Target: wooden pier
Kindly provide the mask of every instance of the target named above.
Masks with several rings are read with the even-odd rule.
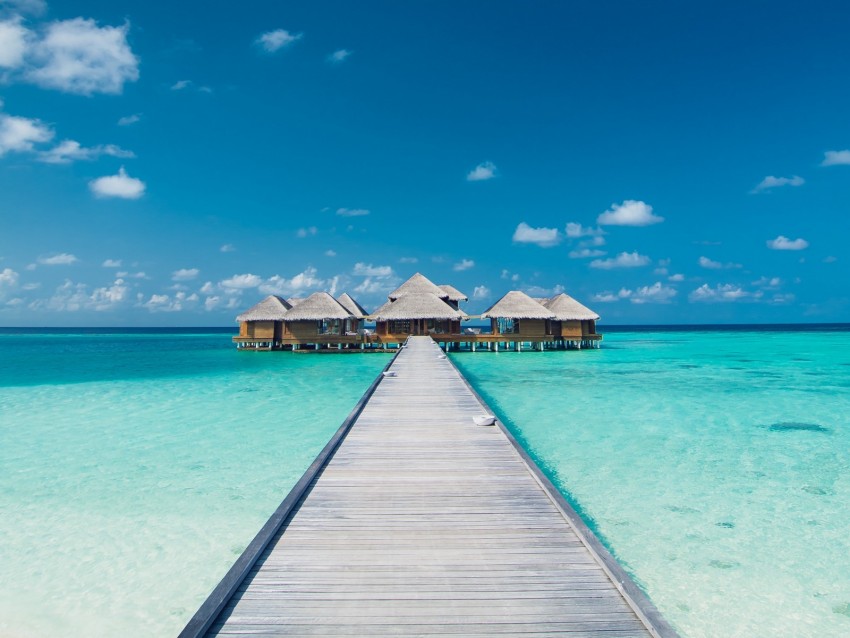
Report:
[[[304,476],[182,632],[184,638],[213,635],[348,636],[483,636],[505,635],[615,638],[645,636],[672,638],[677,635],[502,425],[476,426],[471,418],[490,411],[430,337],[412,337],[386,368],[397,377],[380,376]]]

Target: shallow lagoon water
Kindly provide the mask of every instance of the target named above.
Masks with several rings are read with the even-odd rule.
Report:
[[[172,636],[177,634],[329,439],[388,360],[388,355],[348,356],[308,356],[279,353],[235,352],[227,334],[0,335],[0,590],[0,636]]]
[[[610,332],[601,350],[558,352],[458,353],[452,359],[516,434],[666,616],[686,637],[844,637],[850,635],[850,420],[850,332],[718,332]]]

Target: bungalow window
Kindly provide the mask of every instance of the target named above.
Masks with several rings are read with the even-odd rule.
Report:
[[[500,334],[512,334],[519,333],[519,321],[511,318],[498,318],[498,326]]]
[[[325,319],[317,322],[318,334],[340,335],[340,319]]]

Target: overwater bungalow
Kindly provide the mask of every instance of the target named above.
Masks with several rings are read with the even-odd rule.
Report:
[[[459,334],[461,321],[465,314],[451,306],[446,299],[442,299],[432,292],[406,292],[394,300],[390,300],[371,314],[369,318],[376,322],[376,334],[381,343],[401,343],[411,335],[431,335],[435,338],[440,335]]]
[[[555,317],[547,323],[547,333],[560,338],[566,347],[598,347],[602,337],[596,333],[596,321],[600,320],[600,316],[567,294],[562,293],[544,301],[544,306],[554,313]]]
[[[547,321],[555,318],[555,314],[550,310],[521,291],[510,291],[483,313],[480,318],[489,318],[491,322],[491,332],[495,337],[502,336],[505,344],[515,344],[516,349],[521,349],[523,342],[531,343],[542,349],[544,342],[549,341],[547,331]]]
[[[362,331],[364,321],[369,314],[356,300],[347,293],[344,293],[336,299],[338,303],[344,307],[351,315],[346,326],[346,334],[358,333]]]
[[[442,284],[437,286],[449,296],[445,299],[454,309],[459,310],[459,301],[468,301],[468,297],[453,286],[445,284]]]
[[[330,346],[340,349],[344,346],[354,345],[358,342],[356,329],[358,318],[327,292],[315,292],[288,311],[283,319],[283,332],[280,344],[296,349],[303,347],[311,347],[315,349]]]
[[[242,347],[271,349],[279,346],[283,335],[283,318],[292,307],[287,301],[280,297],[271,295],[235,318],[240,324],[239,336],[233,338],[238,347]]]

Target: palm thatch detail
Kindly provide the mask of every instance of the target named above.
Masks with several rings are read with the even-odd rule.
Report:
[[[449,294],[436,285],[421,274],[417,272],[399,287],[388,295],[388,298],[393,301],[405,295],[417,293],[428,293],[433,294],[441,299],[445,299],[449,298]]]
[[[543,305],[555,314],[555,319],[560,321],[579,320],[599,320],[600,316],[567,294],[562,293],[547,300]]]
[[[414,294],[404,294],[396,300],[388,302],[372,313],[369,318],[375,321],[408,320],[421,319],[461,319],[465,315],[456,310],[434,294],[427,292]]]
[[[359,319],[363,318],[369,314],[358,302],[347,293],[344,293],[337,298],[338,303],[344,307],[351,314]]]
[[[339,302],[326,292],[316,292],[309,296],[296,306],[290,310],[284,318],[286,322],[315,320],[332,319],[347,319],[352,317],[352,314],[342,306]]]
[[[524,293],[519,291],[510,291],[480,316],[484,318],[529,319],[553,319],[555,316],[553,312]]]
[[[243,313],[237,316],[236,322],[261,321],[281,321],[292,307],[287,301],[280,297],[271,295],[266,298]]]
[[[442,284],[437,286],[442,290],[448,295],[448,299],[455,302],[464,301],[468,301],[468,297],[463,293],[456,288],[450,285]]]

